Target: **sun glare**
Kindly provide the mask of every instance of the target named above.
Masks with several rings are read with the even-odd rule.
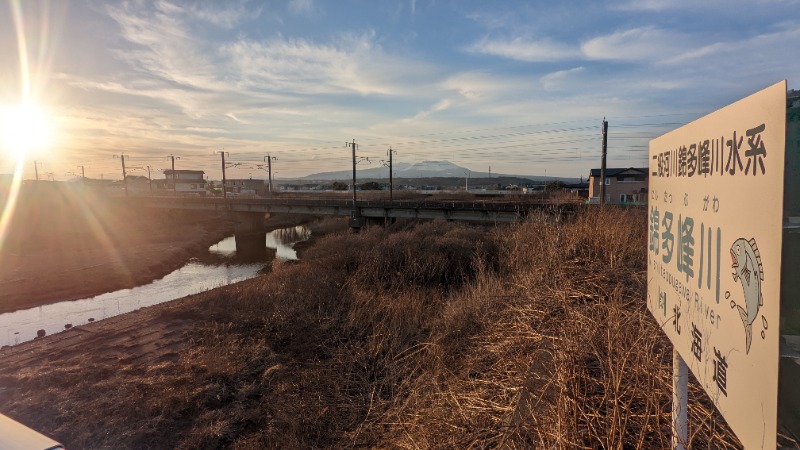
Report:
[[[35,105],[29,104],[13,107],[0,107],[0,142],[6,154],[17,160],[23,159],[30,151],[45,149],[50,143],[52,131],[50,118],[44,110]]]

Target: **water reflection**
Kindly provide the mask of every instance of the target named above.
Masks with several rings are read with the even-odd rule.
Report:
[[[81,300],[60,302],[0,315],[0,345],[14,345],[36,338],[38,330],[44,330],[47,335],[64,330],[66,324],[77,326],[183,297],[255,277],[268,264],[266,260],[244,263],[236,257],[235,239],[231,236],[210,247],[205,255],[200,255],[182,267],[160,279],[134,288],[116,291]],[[267,235],[267,247],[276,249],[276,259],[297,259],[292,246],[311,237],[307,227],[300,226],[273,231]]]
[[[280,229],[267,234],[266,241],[267,248],[276,249],[276,259],[283,260],[293,260],[298,258],[293,246],[297,243],[305,241],[309,239],[311,232],[308,227],[302,225],[295,227]]]

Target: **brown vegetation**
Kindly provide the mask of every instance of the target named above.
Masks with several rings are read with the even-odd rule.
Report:
[[[99,195],[89,189],[57,183],[41,182],[23,187],[7,229],[5,240],[0,239],[0,313],[65,300],[72,300],[145,283],[167,274],[227,235],[232,234],[232,225],[217,215],[151,210],[131,205],[124,198]],[[0,191],[0,209],[8,200],[8,194]]]
[[[643,212],[608,209],[604,212],[589,210],[572,217],[543,213],[513,227],[489,229],[446,223],[403,224],[323,237],[304,253],[304,262],[277,266],[265,276],[140,313],[160,320],[183,338],[165,351],[116,357],[104,352],[49,356],[38,363],[30,362],[32,353],[47,354],[46,346],[3,350],[6,366],[0,369],[0,411],[37,428],[75,448],[487,448],[667,448],[670,440],[671,347],[645,308],[645,220]],[[739,445],[696,384],[692,384],[690,415],[692,448],[735,448]],[[93,331],[103,340],[102,322]]]

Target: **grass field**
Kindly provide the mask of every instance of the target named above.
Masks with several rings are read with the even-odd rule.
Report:
[[[330,232],[302,253],[302,262],[275,265],[268,275],[210,292],[146,313],[181,331],[166,357],[151,358],[137,353],[115,355],[86,348],[79,355],[58,355],[0,369],[0,411],[63,441],[70,448],[536,448],[593,449],[668,448],[670,443],[671,347],[646,309],[646,222],[643,210],[586,210],[573,217],[544,212],[512,227],[483,228],[443,222],[399,223],[387,228],[374,227],[354,235],[332,220],[320,225]],[[740,448],[737,441],[694,381],[690,383],[690,434],[692,448]]]

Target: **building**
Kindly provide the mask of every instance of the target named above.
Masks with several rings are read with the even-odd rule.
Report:
[[[177,195],[206,195],[206,181],[204,178],[204,171],[198,170],[174,170],[174,188],[173,185],[173,170],[167,169],[163,171],[165,178],[159,184],[154,181],[153,186],[158,190],[167,193],[174,191]]]
[[[225,184],[226,192],[241,195],[257,195],[264,196],[268,194],[268,185],[266,181],[262,179],[226,179]]]
[[[646,204],[648,199],[648,181],[649,175],[647,167],[643,168],[607,168],[605,171],[605,201],[609,204]],[[597,169],[591,169],[589,180],[589,203],[600,203],[600,186],[601,169]]]

